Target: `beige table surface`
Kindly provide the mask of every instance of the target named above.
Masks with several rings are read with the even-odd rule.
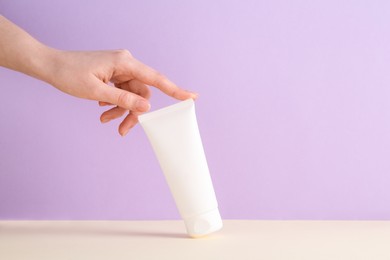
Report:
[[[234,259],[238,260],[247,259],[309,259],[313,260],[328,259],[354,259],[364,259],[369,260],[390,259],[390,221],[267,221],[225,220],[223,229],[211,236],[200,239],[193,239],[186,237],[184,225],[181,221],[0,221],[0,260],[22,259],[57,260],[65,259],[69,260],[130,259],[179,259],[183,260],[192,259]]]

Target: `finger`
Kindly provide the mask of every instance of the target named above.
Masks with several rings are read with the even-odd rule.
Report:
[[[134,79],[118,85],[120,87],[125,90],[127,90],[143,97],[147,99],[150,99],[151,93],[150,88],[146,85],[138,80],[136,80]]]
[[[118,118],[122,116],[126,113],[127,110],[123,108],[119,107],[115,107],[111,109],[104,112],[100,117],[100,121],[103,123],[105,123],[117,118]]]
[[[138,115],[132,112],[130,112],[125,118],[119,126],[118,130],[120,135],[123,136],[125,136],[129,131],[132,128],[138,123]]]
[[[134,58],[131,64],[134,77],[145,84],[153,86],[159,89],[166,94],[176,99],[183,100],[191,98],[196,99],[197,94],[184,90],[179,87],[164,76],[155,70],[135,59]]]
[[[114,105],[112,104],[107,102],[99,101],[98,102],[99,106],[105,106]]]
[[[128,91],[113,87],[109,87],[109,86],[105,84],[100,82],[99,84],[104,84],[100,90],[97,99],[106,102],[110,103],[131,111],[141,112],[145,112],[150,109],[150,105],[148,100],[136,94],[132,93]]]

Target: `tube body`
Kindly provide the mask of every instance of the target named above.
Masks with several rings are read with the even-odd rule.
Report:
[[[222,228],[222,221],[218,209],[218,205],[208,167],[200,135],[196,118],[194,101],[190,99],[171,106],[149,113],[139,116],[139,121],[144,129],[153,148],[182,218],[185,222],[188,234],[193,237],[197,237],[211,233]]]

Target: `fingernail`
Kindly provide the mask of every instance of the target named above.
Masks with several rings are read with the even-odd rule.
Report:
[[[139,100],[138,100],[136,104],[136,108],[138,111],[142,111],[145,112],[149,110],[150,109],[150,105],[148,101],[141,99]]]
[[[191,91],[192,97],[193,99],[197,99],[199,95],[198,93],[192,92]]]
[[[101,118],[101,122],[104,123],[106,123],[110,121],[112,119],[108,118]]]
[[[119,134],[123,137],[126,136],[129,131],[129,129],[124,132],[123,132]]]

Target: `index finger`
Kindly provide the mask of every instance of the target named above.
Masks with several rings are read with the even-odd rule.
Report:
[[[166,94],[170,96],[179,100],[183,100],[191,98],[196,100],[197,94],[184,90],[180,88],[163,75],[157,71],[137,60],[133,59],[131,66],[132,66],[132,72],[134,77],[138,80],[148,85],[153,86],[157,88]]]

